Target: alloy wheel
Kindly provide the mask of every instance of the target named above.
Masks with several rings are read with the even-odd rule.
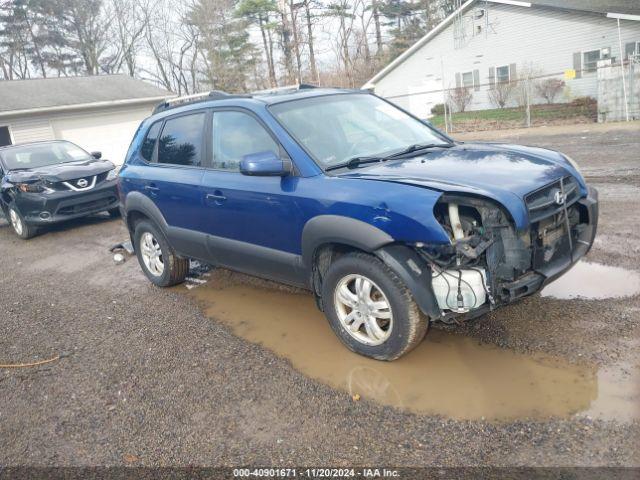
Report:
[[[390,337],[393,325],[393,317],[390,304],[386,296],[379,286],[367,277],[357,274],[351,274],[342,278],[337,284],[334,294],[334,303],[341,326],[355,339],[364,344],[373,346],[382,344]]]
[[[22,235],[23,231],[23,227],[22,222],[19,215],[18,214],[13,208],[11,208],[9,214],[10,212],[10,220],[11,224],[14,229],[14,230],[18,235]]]
[[[140,239],[141,256],[146,267],[151,274],[158,277],[162,275],[164,271],[164,265],[163,256],[160,244],[150,232],[144,232]]]

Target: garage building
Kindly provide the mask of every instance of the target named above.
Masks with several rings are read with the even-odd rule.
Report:
[[[146,82],[123,75],[102,75],[97,76],[48,78],[7,81],[0,82],[0,146],[44,140],[62,139],[72,141],[88,151],[102,151],[103,157],[121,165],[133,135],[143,119],[150,115],[155,106],[174,94]]]

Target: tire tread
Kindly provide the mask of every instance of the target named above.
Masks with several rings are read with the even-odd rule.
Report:
[[[134,235],[136,246],[136,251],[140,265],[147,276],[155,285],[162,287],[170,287],[178,284],[183,283],[189,271],[189,260],[178,256],[175,252],[162,232],[155,224],[148,220],[141,220],[135,223],[135,231]],[[154,235],[158,241],[162,241],[163,255],[169,260],[164,264],[167,274],[159,278],[153,278],[148,275],[139,254],[137,245],[142,231],[148,231]]]
[[[428,330],[429,325],[429,321],[422,313],[416,303],[410,290],[395,272],[387,265],[376,257],[365,252],[352,252],[341,257],[334,263],[351,259],[360,264],[368,264],[380,270],[383,275],[387,276],[397,289],[407,310],[406,320],[408,329],[408,333],[406,337],[403,341],[402,348],[395,351],[383,354],[366,354],[373,358],[380,360],[390,361],[395,360],[408,353],[416,347],[422,341]],[[332,312],[336,309],[332,304],[334,298],[323,298],[325,313]],[[356,353],[364,353],[358,351],[350,344],[345,345]]]

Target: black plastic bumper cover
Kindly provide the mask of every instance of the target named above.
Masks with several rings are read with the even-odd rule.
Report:
[[[28,224],[37,225],[46,225],[89,215],[119,207],[119,202],[115,180],[103,182],[91,190],[83,192],[67,191],[51,193],[52,194],[21,193],[16,197],[15,201],[18,208]]]

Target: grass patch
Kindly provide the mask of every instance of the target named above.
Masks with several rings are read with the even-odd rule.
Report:
[[[517,108],[492,109],[476,111],[458,112],[452,115],[453,128],[458,131],[467,130],[477,130],[497,128],[511,128],[525,125],[526,113],[524,108]],[[538,125],[564,123],[571,123],[571,120],[576,120],[582,123],[587,119],[595,121],[597,117],[597,105],[591,105],[553,104],[549,105],[531,105],[531,118],[532,124]],[[444,115],[435,115],[429,120],[437,127],[444,127]]]

